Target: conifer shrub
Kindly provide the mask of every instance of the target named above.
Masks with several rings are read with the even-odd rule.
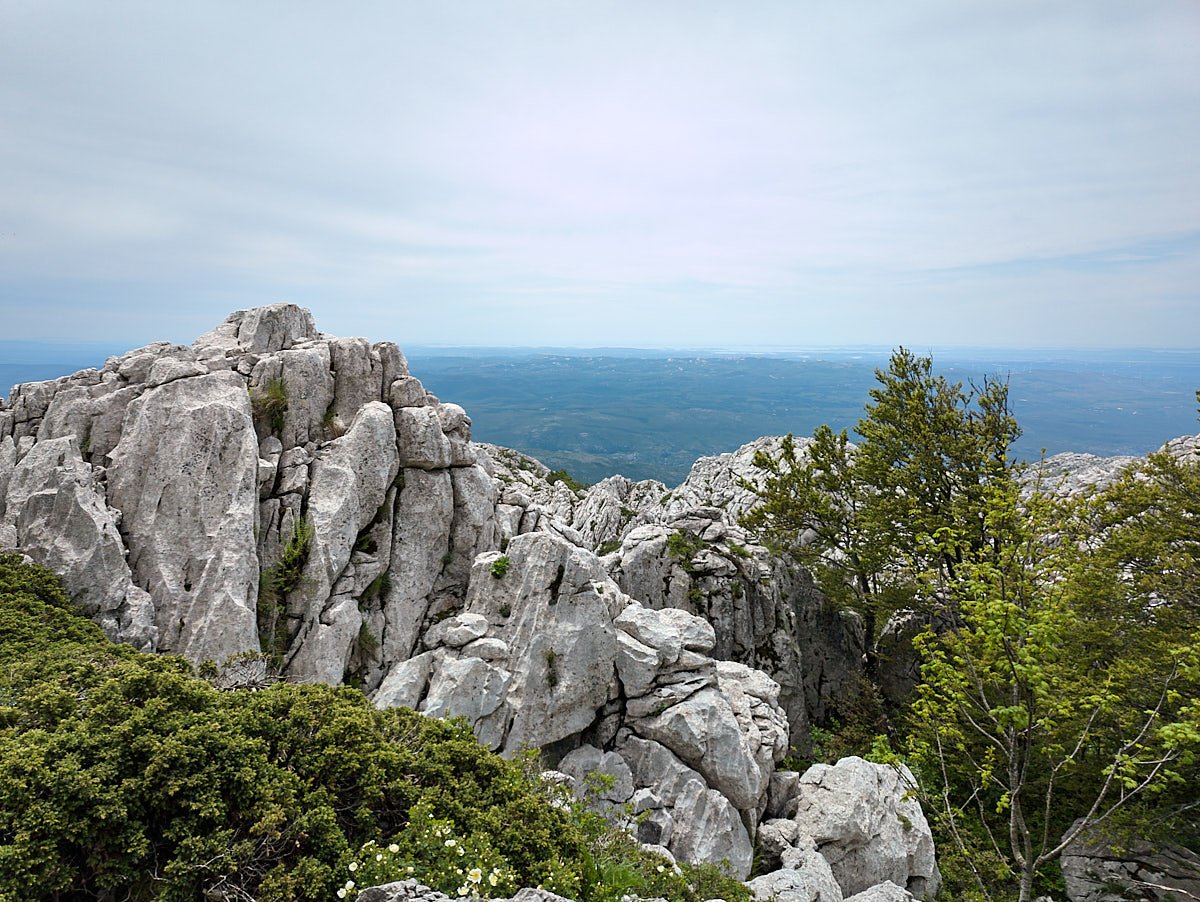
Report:
[[[597,820],[581,805],[566,805],[540,777],[536,756],[507,761],[480,746],[464,722],[429,719],[409,709],[376,710],[355,688],[279,683],[257,691],[219,691],[179,657],[146,654],[110,642],[94,624],[75,613],[54,575],[13,555],[0,555],[0,900],[113,898],[181,902],[202,898],[282,902],[346,898],[366,847],[402,851],[418,877],[447,884],[444,862],[432,862],[423,832],[433,824],[491,862],[481,884],[496,871],[498,886],[551,886],[584,902],[618,899],[616,874],[635,875],[638,894],[694,902],[715,896],[734,902],[747,899],[743,885],[710,868],[688,869],[670,877],[628,837],[615,845],[607,839],[616,828]]]

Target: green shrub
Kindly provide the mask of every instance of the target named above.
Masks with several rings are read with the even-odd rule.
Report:
[[[251,393],[251,406],[256,419],[265,420],[269,423],[272,433],[281,434],[285,424],[285,414],[288,409],[288,385],[282,377],[277,377],[254,389]]]
[[[558,469],[548,472],[546,480],[550,485],[560,482],[567,486],[572,492],[579,493],[586,490],[587,485],[582,483],[577,480],[565,469]]]
[[[508,571],[511,565],[511,559],[506,555],[502,555],[491,564],[489,571],[493,578],[500,579],[504,577]]]
[[[522,885],[535,885],[565,861],[578,871],[582,842],[563,813],[551,807],[535,772],[479,747],[467,726],[424,718],[408,709],[375,710],[358,691],[343,687],[279,684],[258,692],[217,692],[182,659],[144,654],[109,643],[97,627],[75,614],[53,577],[10,556],[0,558],[0,899],[56,897],[193,900],[220,886],[229,898],[253,898],[260,901],[332,899],[353,851],[375,835],[401,836],[415,806],[485,838],[510,863]]]
[[[261,652],[279,657],[286,651],[289,639],[286,623],[286,607],[283,599],[298,586],[307,559],[314,533],[308,519],[302,519],[296,526],[288,540],[283,547],[278,561],[260,574],[257,607],[257,624]]]
[[[631,836],[578,804],[563,805],[562,790],[542,782],[536,754],[508,761],[480,746],[464,722],[432,720],[408,709],[376,710],[357,689],[319,685],[276,684],[258,691],[219,691],[194,674],[188,661],[111,644],[97,627],[74,612],[54,576],[11,555],[0,555],[0,900],[113,898],[168,902],[212,898],[307,902],[349,896],[347,880],[404,878],[410,865],[424,882],[468,896],[538,884],[583,902],[616,902],[625,892],[686,902],[715,898],[746,902],[745,887],[713,868],[683,867],[679,875],[639,849]]]
[[[695,555],[705,547],[702,539],[691,533],[682,530],[678,530],[667,537],[667,551],[670,556],[680,562],[686,572],[691,573],[694,569],[692,562]]]

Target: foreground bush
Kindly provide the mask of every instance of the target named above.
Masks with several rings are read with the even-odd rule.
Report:
[[[574,890],[582,901],[610,898],[596,865],[600,839],[613,831],[597,828],[584,811],[555,808],[531,761],[510,762],[483,749],[464,725],[425,718],[407,709],[377,711],[354,688],[281,684],[259,692],[221,692],[198,677],[183,659],[143,654],[109,642],[96,626],[74,613],[53,574],[0,554],[0,900],[125,898],[132,900],[327,900],[335,897],[367,841],[409,850],[420,848],[420,832],[433,821],[485,850],[510,886],[543,885]],[[716,880],[728,900],[745,897],[740,884],[705,873],[680,881],[673,898],[687,899],[704,880]],[[626,845],[621,869],[658,875],[651,859]]]

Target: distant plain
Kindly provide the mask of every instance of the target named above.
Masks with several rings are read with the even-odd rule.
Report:
[[[678,484],[697,457],[731,450],[763,434],[809,435],[821,423],[852,430],[875,383],[874,368],[887,365],[888,348],[823,348],[759,354],[724,350],[526,349],[405,348],[412,372],[443,400],[461,404],[472,418],[475,439],[516,448],[589,484],[614,473]],[[977,384],[985,374],[1009,379],[1012,407],[1024,431],[1015,451],[1026,460],[1067,450],[1104,455],[1145,454],[1173,437],[1198,431],[1195,392],[1200,386],[1200,350],[957,349],[934,351],[935,369],[953,381]],[[0,341],[0,395],[13,383],[51,378],[102,363],[106,355],[126,349],[102,346]]]

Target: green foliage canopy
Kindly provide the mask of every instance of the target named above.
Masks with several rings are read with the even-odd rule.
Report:
[[[788,435],[777,458],[760,452],[753,463],[763,472],[762,488],[756,489],[763,501],[743,518],[743,524],[759,533],[774,551],[790,555],[812,570],[826,595],[865,616],[868,636],[873,638],[878,622],[895,608],[918,604],[920,578],[932,569],[950,577],[966,555],[990,542],[983,502],[989,485],[1010,476],[1009,446],[1021,433],[1008,408],[1007,383],[989,379],[970,389],[933,373],[932,360],[901,348],[892,354],[887,370],[876,370],[877,385],[856,428],[861,443],[853,445],[847,433],[820,426],[803,454]],[[953,536],[953,541],[930,542],[930,536]]]

